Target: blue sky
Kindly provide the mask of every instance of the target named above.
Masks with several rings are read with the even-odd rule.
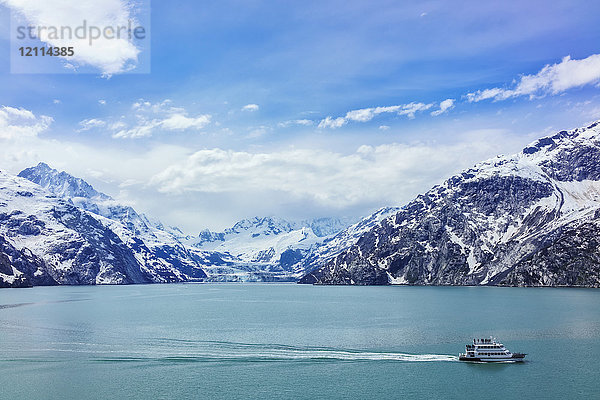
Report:
[[[153,2],[151,16],[151,74],[115,73],[107,78],[99,68],[96,73],[16,74],[10,72],[10,10],[19,10],[19,0],[0,0],[0,106],[28,110],[39,120],[46,115],[52,122],[20,121],[34,133],[5,135],[2,167],[13,172],[40,160],[89,180],[100,189],[137,208],[192,232],[205,227],[220,229],[244,217],[267,215],[296,218],[336,215],[360,216],[386,205],[401,205],[449,175],[495,154],[515,152],[535,138],[556,130],[581,126],[600,117],[600,91],[596,74],[598,70],[600,4],[578,1],[496,3],[427,1],[316,1],[294,2],[238,1],[200,2]],[[481,100],[484,90],[497,88],[497,92]],[[55,1],[67,6],[70,0]]]

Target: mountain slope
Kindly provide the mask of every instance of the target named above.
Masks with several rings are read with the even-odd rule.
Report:
[[[396,207],[385,207],[362,219],[356,223],[337,233],[328,237],[318,246],[316,246],[305,256],[297,267],[298,271],[306,273],[311,271],[323,265],[336,256],[349,248],[359,240],[362,235],[370,230],[384,219],[397,213],[401,209]]]
[[[406,284],[467,285],[600,286],[600,251],[598,237],[600,230],[600,126],[597,122],[585,128],[566,131],[539,140],[512,157],[498,157],[479,164],[421,195],[394,215],[383,220],[359,239],[357,243],[320,268],[302,278],[300,283],[339,284]]]

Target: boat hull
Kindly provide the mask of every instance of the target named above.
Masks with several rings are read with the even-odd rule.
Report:
[[[460,355],[459,357],[459,361],[482,362],[491,362],[489,363],[498,362],[523,362],[524,360],[525,354],[518,354],[516,353],[511,356],[513,357],[499,358],[486,358],[472,357],[468,357]]]

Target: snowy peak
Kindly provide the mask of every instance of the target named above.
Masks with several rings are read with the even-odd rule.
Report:
[[[600,144],[600,121],[597,121],[584,128],[578,128],[569,131],[563,130],[551,136],[541,138],[532,143],[520,153],[525,156],[529,156],[534,159],[539,158],[540,155],[546,155],[558,152],[555,150],[564,150],[579,145],[598,147]]]
[[[308,220],[298,221],[292,221],[272,216],[268,217],[256,217],[240,220],[231,227],[226,229],[222,232],[214,232],[207,229],[200,232],[197,238],[192,239],[190,242],[199,248],[214,242],[221,242],[230,241],[235,238],[239,243],[239,238],[245,238],[246,241],[261,241],[265,239],[283,235],[298,231],[310,232],[310,234],[320,238],[331,236],[336,234],[356,221],[351,218],[333,218],[325,217]]]
[[[596,122],[585,128],[581,128],[570,131],[562,131],[555,135],[538,140],[534,145],[523,150],[523,154],[525,154],[543,169],[545,173],[553,179],[559,181],[569,181],[600,180],[600,136],[600,123]]]
[[[13,259],[13,265],[33,284],[99,284],[146,283],[151,281],[151,277],[136,260],[133,252],[129,250],[117,235],[91,214],[78,208],[64,200],[52,195],[41,187],[23,178],[0,173],[0,236],[4,238],[3,254]],[[20,264],[15,262],[15,258],[21,260]],[[3,278],[6,283],[11,279]],[[15,272],[14,276],[21,275]]]
[[[124,226],[136,235],[152,235],[152,231],[154,227],[143,215],[139,215],[132,207],[126,205],[122,205],[111,197],[94,189],[91,185],[84,180],[73,176],[65,172],[60,172],[44,163],[39,163],[37,166],[26,169],[20,172],[18,176],[37,184],[55,195],[68,201],[77,207],[112,220],[121,222]]]
[[[255,217],[251,219],[245,219],[238,222],[231,228],[224,231],[225,235],[240,233],[244,231],[252,231],[254,236],[262,235],[266,236],[292,232],[292,231],[304,228],[310,228],[316,236],[321,237],[329,236],[339,232],[355,222],[355,219],[346,217],[342,218],[324,217],[298,221],[292,221],[272,216],[270,217]]]
[[[451,187],[456,184],[490,178],[496,176],[513,176],[518,175],[525,178],[540,181],[551,179],[568,182],[569,181],[600,180],[600,172],[598,168],[600,164],[600,121],[592,124],[587,127],[566,131],[561,131],[556,134],[538,139],[523,149],[520,153],[508,156],[499,156],[483,161],[468,169],[448,179],[444,184],[434,187],[429,193],[440,187]]]
[[[83,179],[74,177],[64,171],[60,172],[44,163],[40,162],[37,166],[26,169],[20,172],[18,176],[26,179],[39,185],[60,197],[69,198],[76,198],[81,197],[90,199],[95,198],[106,200],[111,198],[103,193],[97,191],[88,183]]]
[[[255,217],[251,219],[244,219],[236,223],[232,228],[226,229],[224,233],[227,235],[238,234],[251,231],[254,237],[261,235],[267,236],[290,232],[296,228],[295,224],[286,220],[274,217]]]

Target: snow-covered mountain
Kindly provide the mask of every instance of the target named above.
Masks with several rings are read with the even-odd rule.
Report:
[[[401,284],[554,286],[559,285],[599,287],[600,283],[600,122],[587,127],[558,133],[538,140],[516,155],[498,157],[481,163],[451,178],[415,199],[392,216],[384,219],[361,237],[356,243],[324,265],[301,279],[300,283],[339,284]]]
[[[0,172],[0,241],[1,252],[15,270],[11,275],[6,267],[0,276],[3,282],[15,281],[10,286],[17,286],[17,276],[23,275],[27,285],[54,284],[103,284],[200,281],[206,278],[199,255],[190,252],[170,234],[148,225],[145,218],[139,215],[130,207],[120,205],[107,195],[98,192],[82,180],[52,169],[44,164],[22,171],[19,177]],[[24,260],[23,270],[19,269],[16,260]]]
[[[295,224],[282,219],[272,217],[256,218],[238,221],[233,227],[219,233],[204,231],[199,235],[197,244],[192,240],[188,242],[195,247],[205,250],[215,251],[226,253],[248,262],[276,263],[282,253],[291,248],[308,250],[312,246],[321,241],[309,227],[299,227]]]
[[[43,260],[36,256],[28,249],[24,248],[20,250],[10,243],[7,239],[0,235],[0,288],[9,287],[28,287],[34,284],[39,285],[54,285],[58,283],[50,276]]]
[[[0,237],[2,237],[2,254],[4,259],[9,261],[12,268],[12,274],[8,274],[7,267],[0,278],[5,284],[11,285],[20,279],[27,284],[55,283],[64,284],[89,284],[151,282],[151,276],[141,268],[134,255],[124,244],[117,235],[91,214],[78,208],[71,204],[58,198],[32,182],[0,172]]]
[[[189,237],[181,238],[193,252],[197,249],[206,252],[215,252],[230,263],[228,273],[224,275],[223,265],[206,266],[208,273],[213,276],[215,280],[257,279],[262,280],[295,280],[306,271],[302,264],[306,256],[310,254],[335,235],[349,225],[352,221],[347,218],[323,218],[301,221],[290,221],[275,217],[256,217],[242,220],[222,232],[203,231],[196,237]]]
[[[299,221],[291,221],[276,217],[255,217],[250,219],[244,219],[234,224],[233,227],[225,229],[223,232],[213,232],[209,230],[205,230],[200,233],[197,238],[187,238],[194,246],[210,249],[220,246],[223,242],[230,241],[247,241],[258,238],[262,239],[269,238],[307,228],[310,229],[312,235],[320,238],[334,235],[346,228],[356,220],[347,217],[340,218],[325,217]]]
[[[176,227],[166,227],[160,222],[138,213],[132,207],[121,204],[109,196],[96,190],[84,180],[56,170],[43,163],[23,170],[16,179],[23,178],[35,184],[53,198],[58,199],[91,217],[117,236],[147,274],[150,282],[171,282],[195,280],[222,281],[294,281],[304,274],[308,268],[314,268],[314,264],[303,263],[309,255],[312,261],[328,259],[325,254],[316,253],[318,248],[325,244],[339,252],[359,239],[353,227],[350,233],[333,240],[353,221],[348,218],[323,218],[301,221],[289,221],[275,217],[253,218],[240,221],[232,227],[221,232],[202,231],[196,238],[185,234]],[[77,281],[47,281],[43,284],[60,283],[81,283]],[[29,280],[27,284],[42,284],[40,280]],[[31,202],[38,202],[37,197],[32,195]],[[15,287],[18,283],[14,274],[13,278]],[[99,280],[95,283],[109,283]]]
[[[119,246],[126,248],[127,265],[134,270],[140,269],[143,273],[130,279],[105,278],[94,270],[103,255],[85,265],[78,265],[73,277],[59,277],[56,271],[64,266],[48,266],[48,258],[65,257],[64,262],[72,262],[69,255],[60,254],[58,243],[69,240],[67,235],[45,240],[57,232],[39,232],[31,243],[21,244],[23,239],[13,232],[0,232],[1,247],[4,258],[0,259],[0,281],[9,286],[52,284],[73,284],[198,281],[295,281],[313,264],[302,264],[309,254],[313,260],[323,260],[324,255],[313,256],[314,252],[325,243],[336,243],[343,248],[342,240],[330,241],[353,221],[346,218],[323,218],[293,222],[273,217],[244,219],[222,232],[203,231],[196,237],[187,235],[175,227],[166,227],[160,222],[138,213],[131,207],[120,203],[109,196],[96,190],[84,180],[54,169],[43,162],[34,167],[25,169],[16,178],[4,173],[5,189],[19,192],[16,188],[22,186],[30,187],[31,196],[25,197],[24,203],[12,201],[0,204],[11,212],[2,221],[5,226],[19,224],[22,234],[29,226],[19,219],[22,212],[29,219],[39,218],[37,211],[44,215],[44,210],[55,209],[58,203],[70,213],[83,216],[101,228],[118,238]],[[81,224],[71,234],[81,234],[87,227]],[[99,252],[106,246],[101,243],[91,243],[89,247],[100,246]],[[358,238],[350,235],[346,239],[350,241],[347,247]],[[17,264],[22,266],[13,270]]]

